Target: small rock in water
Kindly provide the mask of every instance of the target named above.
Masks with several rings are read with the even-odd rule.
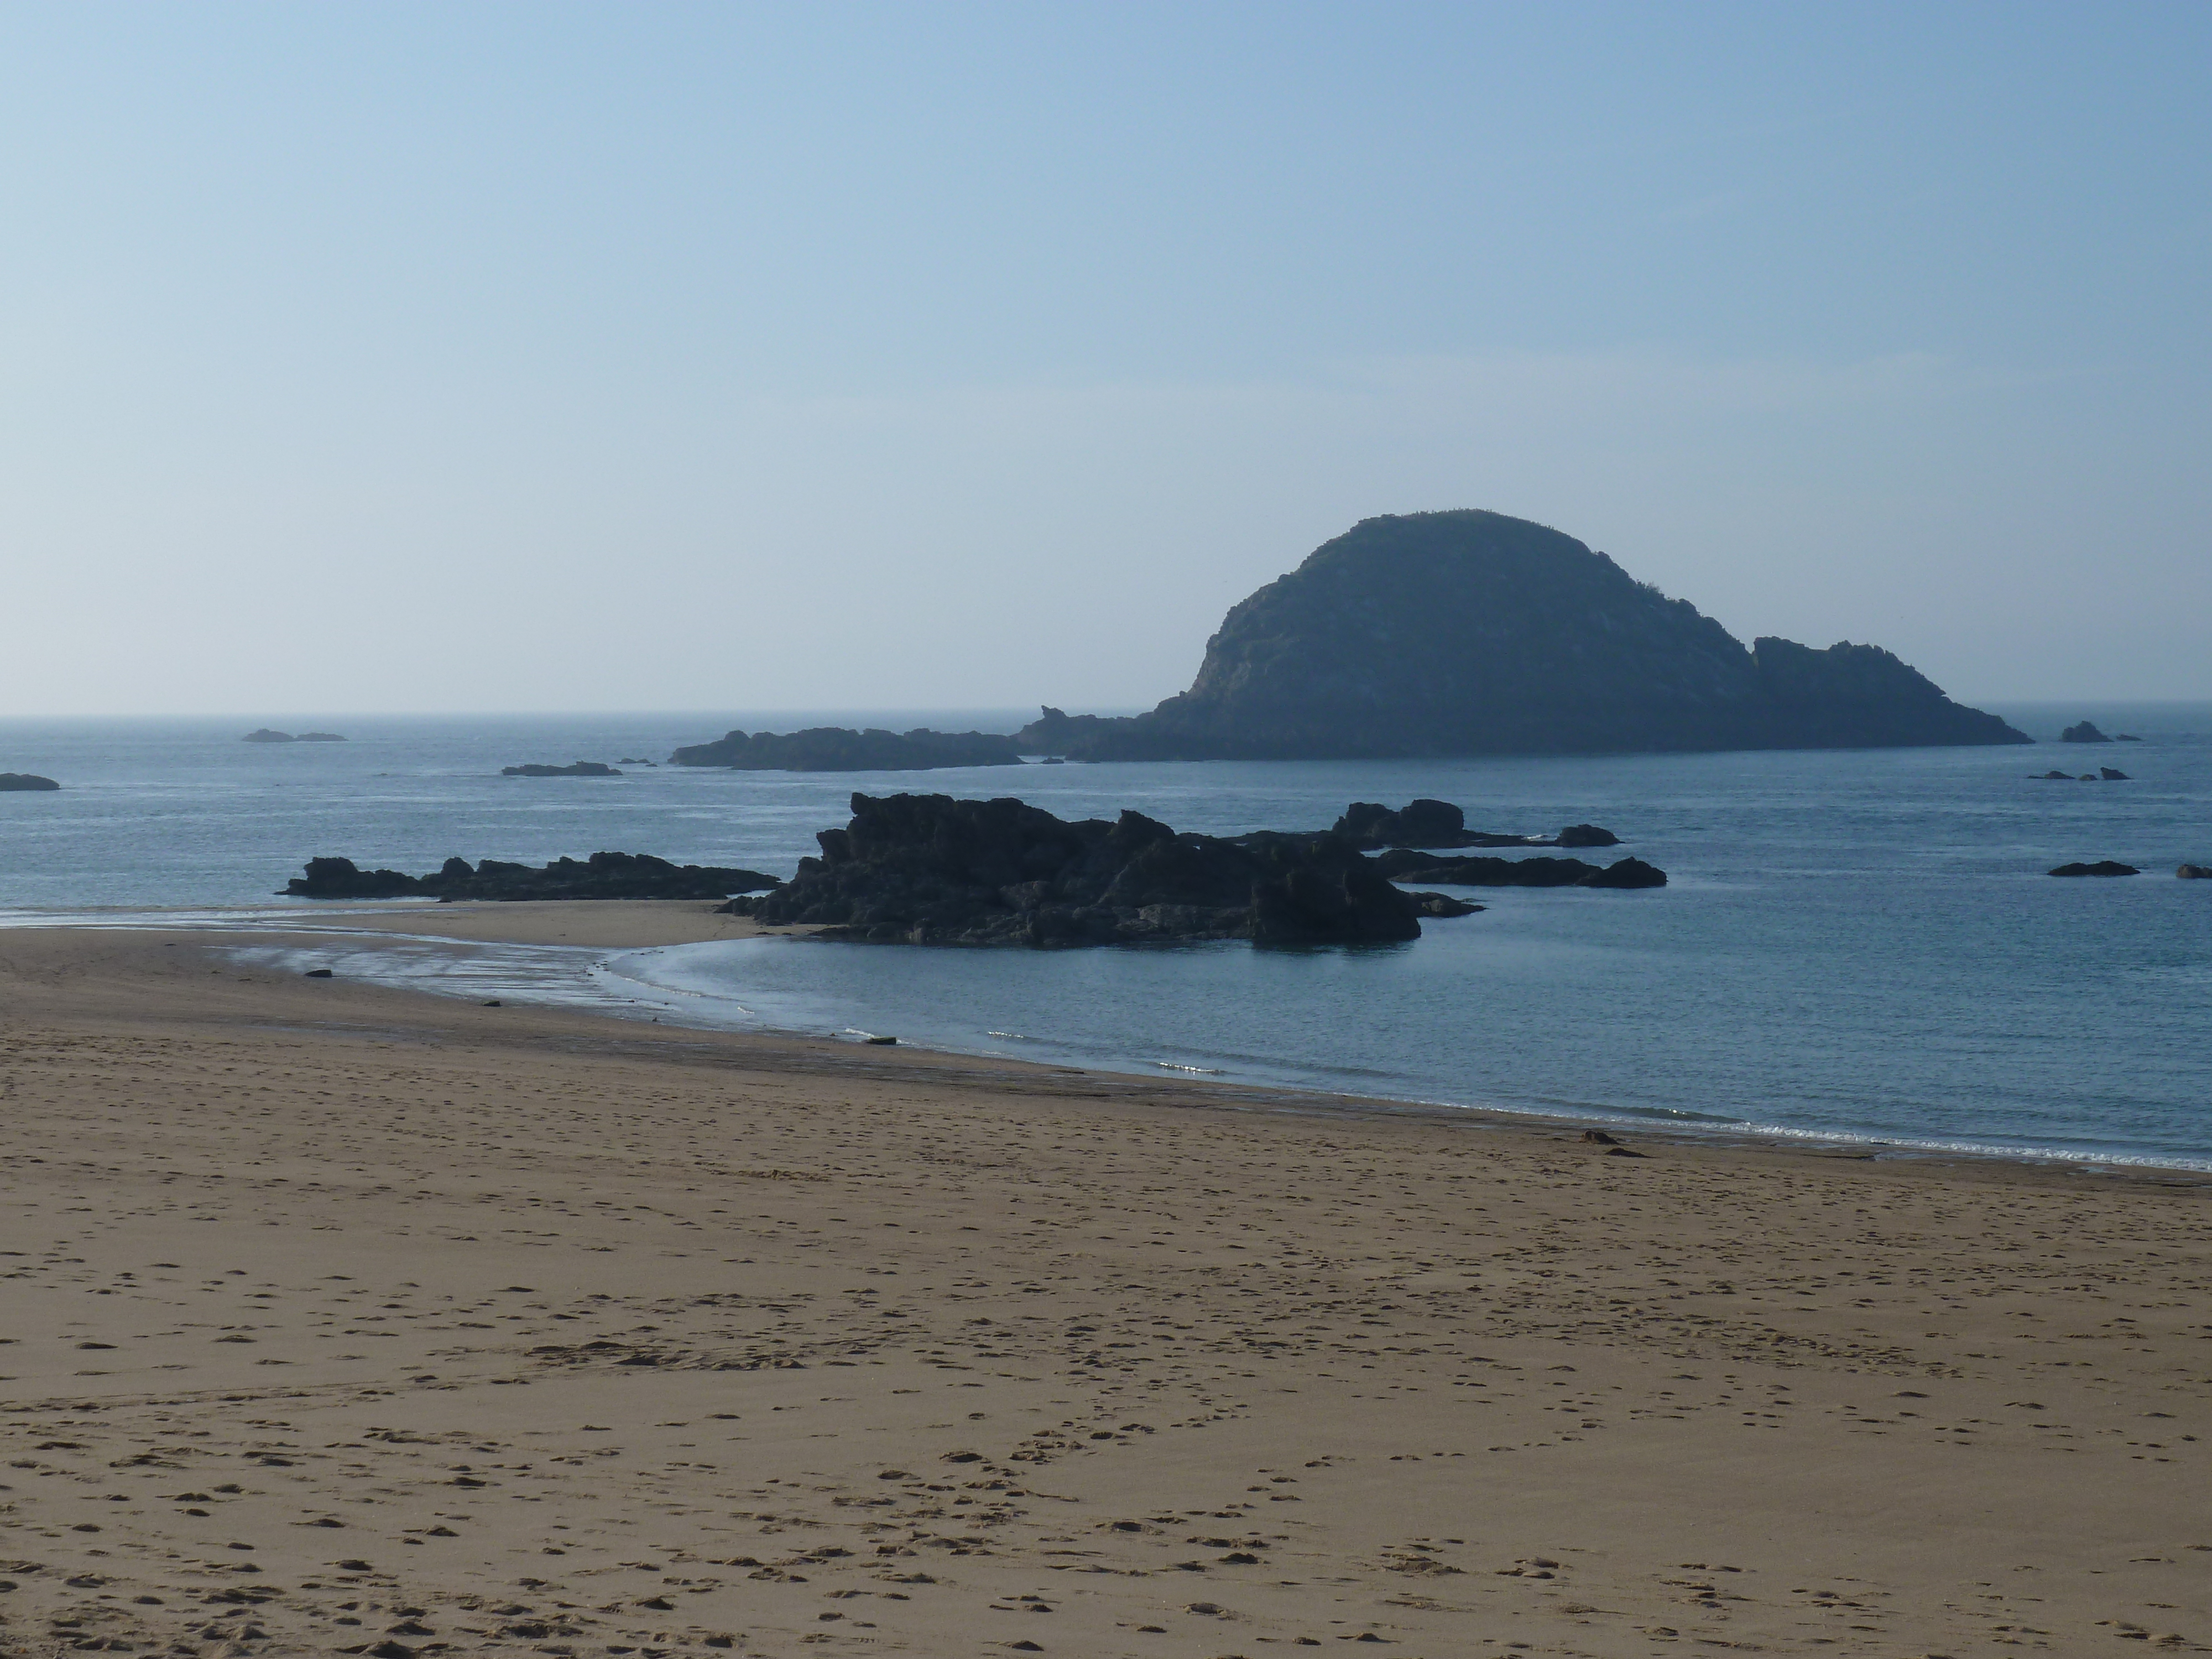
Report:
[[[2132,876],[2141,872],[2137,868],[2115,860],[2106,860],[2094,863],[2073,862],[2053,868],[2047,873],[2055,877],[2111,877]]]
[[[895,1046],[899,1041],[895,1036],[868,1036],[864,1038],[866,1044],[876,1046]]]
[[[2100,781],[2131,781],[2129,775],[2119,769],[2110,767],[2100,767]]]
[[[326,967],[306,970],[303,976],[310,978],[325,979],[333,978],[333,970]]]
[[[2178,867],[2176,873],[2178,878],[2184,879],[2212,879],[2212,866],[2184,863]]]

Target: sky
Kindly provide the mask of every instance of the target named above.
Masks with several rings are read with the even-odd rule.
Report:
[[[1145,706],[1187,685],[1225,608],[1364,516],[1480,506],[1564,529],[1737,633],[1886,644],[1962,699],[2212,697],[2211,7],[2191,4],[1046,3],[128,3],[0,4],[0,714]]]

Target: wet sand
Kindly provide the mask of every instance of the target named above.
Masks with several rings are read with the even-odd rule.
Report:
[[[467,942],[571,946],[596,949],[639,949],[754,937],[764,931],[783,933],[807,931],[787,928],[763,930],[749,917],[719,915],[715,901],[613,901],[341,904],[269,913],[272,929],[305,923],[316,928],[437,937]]]
[[[1555,1126],[757,1036],[690,1031],[238,969],[204,935],[0,932],[0,1093],[9,1134],[0,1235],[2,1651],[46,1655],[100,1644],[198,1653],[462,1652],[1226,1656],[1370,1643],[1413,1659],[1488,1653],[2075,1654],[2212,1646],[2212,1521],[2205,1496],[2212,1382],[2212,1184],[2196,1179],[1640,1141],[1629,1157]],[[502,905],[484,935],[617,948],[698,919],[550,918]]]

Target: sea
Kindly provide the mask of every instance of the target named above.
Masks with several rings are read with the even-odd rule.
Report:
[[[557,1001],[694,1026],[791,1030],[1137,1074],[1170,1075],[1684,1133],[1796,1139],[1899,1157],[1963,1153],[2212,1171],[2212,881],[2175,880],[2181,862],[2212,864],[2212,703],[1998,705],[2036,747],[1373,762],[1058,765],[849,775],[744,773],[640,764],[725,732],[832,725],[1012,730],[1026,710],[822,711],[711,714],[0,720],[0,769],[56,777],[59,793],[0,793],[0,923],[208,927],[246,958],[326,964],[441,994]],[[1266,950],[1239,943],[1037,952],[836,945],[779,937],[631,951],[458,945],[412,937],[384,949],[335,933],[279,948],[255,931],[329,921],[328,908],[275,896],[311,855],[423,872],[453,854],[539,861],[609,848],[787,874],[819,830],[844,823],[853,791],[1018,797],[1067,817],[1139,811],[1187,831],[1326,828],[1352,801],[1453,800],[1477,830],[1539,834],[1585,821],[1613,830],[1631,853],[1668,872],[1659,890],[1455,890],[1487,908],[1395,945]],[[618,764],[616,778],[505,778],[502,765],[583,759]],[[243,732],[258,725],[343,732],[345,743],[245,744]],[[2057,864],[2111,859],[2141,867],[2135,878],[2052,879]],[[2059,744],[2060,727],[2084,718],[2141,742]],[[2125,770],[2127,781],[2047,781],[2103,766]]]

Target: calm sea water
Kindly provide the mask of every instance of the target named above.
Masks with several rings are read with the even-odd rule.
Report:
[[[1781,1133],[2212,1166],[2212,883],[2173,880],[2178,862],[2212,863],[2212,705],[2003,708],[2040,739],[2083,715],[2147,741],[2119,745],[1389,763],[1133,765],[822,776],[635,769],[621,780],[503,780],[501,763],[651,757],[726,730],[821,722],[1011,727],[1016,712],[440,720],[317,716],[270,723],[346,732],[347,744],[244,745],[244,723],[0,722],[0,767],[60,778],[60,794],[0,795],[0,908],[21,922],[98,909],[260,905],[313,854],[424,871],[450,854],[542,860],[610,848],[786,872],[819,828],[842,821],[852,788],[1018,795],[1067,817],[1138,808],[1182,828],[1218,832],[1325,825],[1351,800],[1455,799],[1479,828],[1543,832],[1582,819],[1607,824],[1673,878],[1666,890],[1634,893],[1475,891],[1489,909],[1396,947],[1265,951],[1238,945],[1056,953],[933,951],[763,940],[622,954],[418,951],[388,969],[434,987],[622,998],[691,1022],[888,1033],[928,1046],[1136,1071],[1158,1067],[1431,1102],[1763,1128]],[[2145,869],[2132,880],[2051,880],[2052,864],[2112,857]],[[2134,775],[2122,784],[2040,782],[2030,773],[2106,763]]]

